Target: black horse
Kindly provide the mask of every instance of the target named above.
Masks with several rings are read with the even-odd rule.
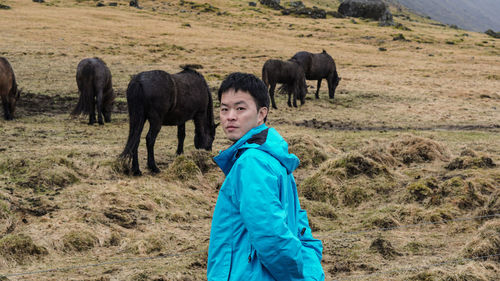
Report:
[[[105,124],[103,123],[103,114],[105,122],[111,122],[111,113],[115,97],[112,87],[112,80],[111,73],[105,62],[99,58],[95,57],[81,60],[77,67],[76,80],[80,94],[78,103],[72,112],[71,115],[89,114],[89,125],[93,125],[95,122],[95,110],[97,105],[98,123],[101,125]]]
[[[316,99],[319,99],[319,92],[321,84],[322,79],[324,78],[327,80],[329,92],[329,98],[334,98],[336,88],[338,85],[341,79],[338,75],[335,63],[332,57],[324,50],[322,51],[324,52],[315,54],[304,51],[299,52],[294,55],[291,60],[295,61],[303,67],[306,79],[309,80],[318,80],[316,93],[315,95]]]
[[[14,115],[16,104],[20,96],[20,91],[18,90],[14,72],[11,65],[6,58],[0,56],[0,99],[1,97],[4,112],[4,116],[5,120],[12,120],[14,117]]]
[[[300,99],[302,105],[304,104],[307,91],[304,72],[301,66],[296,61],[284,61],[271,59],[266,61],[262,69],[262,79],[267,87],[270,87],[269,92],[273,108],[277,109],[274,97],[275,88],[277,83],[283,84],[283,90],[288,93],[288,107],[292,106],[290,99],[293,93],[293,106],[297,108],[297,99]]]
[[[154,173],[160,172],[154,161],[154,144],[162,125],[177,126],[178,130],[177,134],[178,140],[177,155],[182,154],[185,135],[185,123],[189,120],[194,120],[195,130],[194,144],[197,149],[211,150],[215,135],[216,127],[214,121],[212,96],[203,75],[185,65],[183,71],[173,75],[161,70],[157,70],[142,72],[134,76],[128,84],[127,93],[127,99],[130,122],[129,136],[125,147],[120,157],[132,162],[132,174],[141,175],[138,160],[138,148],[141,134],[146,120],[149,120],[150,127],[146,139],[147,150],[148,154],[147,161],[148,168]]]

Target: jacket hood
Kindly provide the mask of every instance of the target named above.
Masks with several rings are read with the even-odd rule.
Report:
[[[219,153],[219,155],[214,158],[214,160],[225,174],[227,176],[235,162],[246,149],[255,148],[263,151],[271,155],[279,161],[286,169],[288,174],[292,173],[299,165],[299,160],[295,155],[288,152],[288,144],[274,128],[270,128],[263,124],[254,128],[249,131],[229,148]]]

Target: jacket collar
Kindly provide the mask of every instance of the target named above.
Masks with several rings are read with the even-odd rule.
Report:
[[[269,128],[264,124],[255,127],[250,130],[243,136],[231,146],[225,150],[221,151],[214,159],[214,160],[224,173],[227,176],[235,162],[240,155],[239,150],[253,147],[257,147],[262,144],[265,140],[264,136],[258,136],[258,134]],[[252,139],[255,135],[257,137]]]

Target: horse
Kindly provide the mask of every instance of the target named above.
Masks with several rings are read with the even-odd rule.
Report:
[[[134,76],[128,84],[127,93],[127,100],[129,115],[129,133],[127,143],[119,158],[132,162],[132,174],[138,176],[142,174],[139,168],[138,157],[138,149],[141,133],[147,119],[150,125],[149,131],[146,137],[147,155],[147,167],[153,173],[160,173],[154,159],[154,144],[162,125],[171,126],[177,126],[178,144],[176,154],[179,155],[183,153],[183,145],[185,137],[185,123],[189,120],[193,120],[195,125],[194,146],[199,149],[211,150],[215,135],[217,125],[214,124],[213,103],[212,96],[206,81],[201,74],[194,70],[194,66],[184,65],[182,72],[171,74],[161,70],[155,70],[142,72]]]
[[[283,88],[288,94],[288,107],[292,106],[290,99],[293,93],[293,106],[297,108],[297,97],[301,102],[302,106],[305,102],[305,96],[307,93],[304,71],[300,65],[293,61],[284,61],[271,59],[266,61],[262,69],[262,79],[267,87],[270,87],[269,92],[273,108],[277,109],[274,97],[274,94],[276,83],[282,83],[284,87]]]
[[[14,115],[16,104],[20,97],[21,92],[18,90],[14,72],[11,65],[6,58],[0,56],[0,99],[1,97],[4,113],[4,120],[12,120],[14,117]]]
[[[112,87],[112,78],[111,73],[105,62],[97,57],[92,58],[87,58],[80,61],[77,67],[76,80],[80,94],[78,103],[70,115],[74,116],[82,114],[89,114],[89,125],[93,125],[95,122],[95,111],[97,105],[98,122],[100,125],[104,125],[103,118],[104,115],[104,121],[108,123],[111,122],[111,113],[116,95],[115,94]]]
[[[318,80],[317,85],[316,93],[315,95],[316,99],[319,99],[319,92],[321,84],[322,79],[325,78],[328,84],[329,94],[329,98],[333,99],[335,94],[336,87],[337,87],[341,79],[338,75],[335,63],[332,57],[324,50],[322,51],[324,52],[315,54],[309,52],[303,51],[297,53],[290,59],[301,65],[304,70],[305,76],[307,80]]]

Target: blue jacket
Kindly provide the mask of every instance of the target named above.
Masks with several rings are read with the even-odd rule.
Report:
[[[208,254],[207,276],[209,281],[230,280],[256,280],[260,281],[273,280],[283,281],[292,280],[304,280],[323,281],[325,277],[321,266],[322,252],[322,243],[312,237],[306,213],[300,208],[295,181],[292,172],[297,168],[299,161],[295,155],[288,153],[288,145],[275,129],[262,125],[252,129],[229,148],[213,158],[225,174],[226,178],[220,190],[213,216]]]

